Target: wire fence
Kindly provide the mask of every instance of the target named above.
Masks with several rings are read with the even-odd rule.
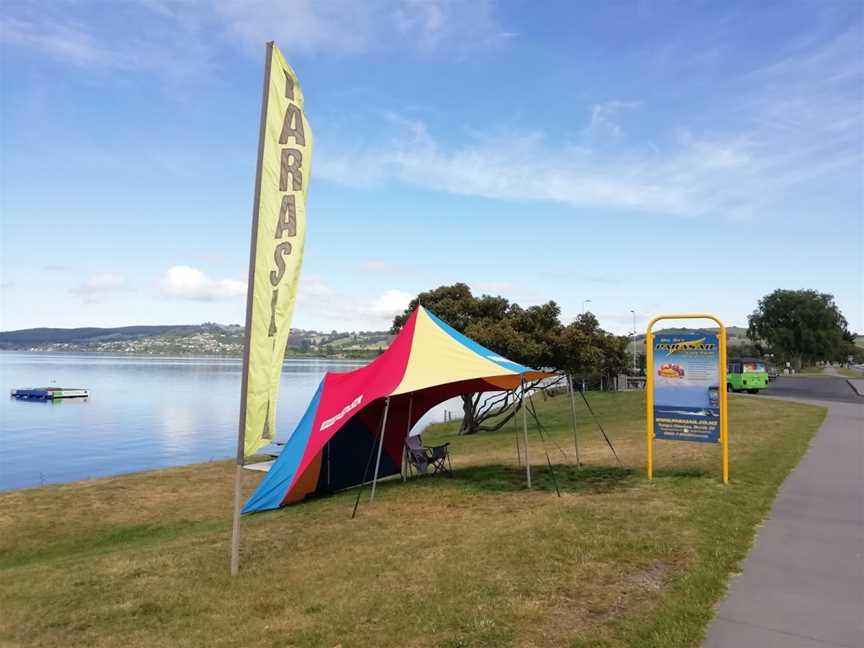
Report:
[[[612,376],[601,373],[577,374],[572,377],[574,391],[589,392],[593,391],[608,392],[638,390],[644,390],[645,378],[641,376],[633,376],[622,374]],[[566,378],[559,378],[555,377],[542,382],[539,388],[551,393],[566,392],[568,388]]]
[[[645,377],[620,374],[612,376],[601,373],[594,373],[590,374],[579,374],[572,376],[574,392],[602,392],[639,391],[645,389]],[[555,395],[567,393],[569,389],[566,376],[561,373],[542,380],[527,391],[533,395]],[[461,419],[462,415],[461,403],[457,399],[453,399],[446,404],[441,420],[445,422]]]

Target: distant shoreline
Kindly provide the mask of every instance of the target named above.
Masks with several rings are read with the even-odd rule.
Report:
[[[105,328],[88,327],[73,329],[60,329],[42,328],[0,332],[0,350],[42,353],[113,353],[134,356],[165,356],[242,357],[245,341],[243,327],[205,322],[199,325],[136,326]],[[284,349],[288,357],[307,358],[314,357],[323,358],[368,360],[377,357],[392,342],[393,334],[384,331],[324,332],[293,328]]]
[[[157,358],[213,358],[242,360],[242,354],[193,353],[166,353],[150,352],[146,353],[117,351],[104,351],[80,349],[76,350],[66,349],[62,350],[28,349],[0,349],[0,353],[60,354],[79,354],[109,356],[120,356],[146,358],[150,357]],[[317,354],[285,353],[285,359],[307,359],[351,361],[371,360],[378,357],[379,353],[375,353],[352,355],[340,355],[336,354],[326,355]]]

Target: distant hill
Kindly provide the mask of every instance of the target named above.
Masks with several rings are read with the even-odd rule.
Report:
[[[144,354],[175,354],[239,356],[242,352],[244,340],[244,327],[237,325],[223,325],[212,322],[198,325],[173,325],[102,328],[91,327],[70,329],[50,328],[39,328],[0,332],[0,350],[131,353]],[[376,356],[388,347],[394,336],[385,331],[333,332],[328,333],[311,330],[292,329],[288,342],[287,354],[297,356],[336,357],[343,358],[366,358]]]
[[[719,327],[678,327],[676,328],[666,328],[654,330],[654,334],[668,334],[691,333],[699,331],[703,331],[715,333],[719,332]],[[744,344],[749,343],[747,336],[747,328],[735,326],[726,327],[728,345],[739,343]],[[636,342],[644,342],[645,333],[636,336]]]
[[[162,335],[184,335],[199,331],[200,326],[191,325],[157,325],[155,326],[134,326],[110,328],[100,328],[92,327],[67,329],[55,328],[36,328],[4,332],[0,332],[0,348],[16,348],[43,344],[72,343],[81,343],[112,340],[116,341],[137,339],[143,337],[150,337]]]
[[[205,323],[198,325],[165,325],[100,328],[94,327],[64,329],[60,328],[38,328],[0,332],[0,350],[95,352],[152,354],[185,354],[238,356],[242,354],[244,335],[244,326]],[[287,353],[294,356],[304,356],[350,358],[367,358],[376,356],[388,347],[394,336],[387,331],[323,332],[312,330],[292,329],[288,342]],[[749,344],[744,327],[727,327],[729,347]],[[716,332],[718,328],[673,328],[659,329],[654,333],[685,333],[699,330]],[[635,338],[639,353],[644,347],[644,333]],[[864,336],[858,342],[864,345]]]
[[[728,349],[731,354],[738,354],[749,355],[749,350],[752,346],[752,342],[746,337],[747,329],[743,327],[733,326],[726,327],[727,335],[727,345]],[[654,335],[663,334],[675,334],[694,333],[698,331],[715,333],[719,332],[719,327],[677,327],[673,328],[668,328],[658,329],[654,331]],[[635,342],[628,344],[628,353],[633,353],[633,344],[636,344],[636,354],[644,354],[645,342],[645,333],[635,336]]]

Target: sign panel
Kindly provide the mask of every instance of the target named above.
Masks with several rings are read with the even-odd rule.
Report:
[[[658,334],[653,337],[653,379],[650,383],[653,390],[653,419],[654,438],[660,439],[715,443],[720,442],[721,421],[720,390],[726,386],[720,384],[720,349],[717,335],[708,333],[691,334]]]

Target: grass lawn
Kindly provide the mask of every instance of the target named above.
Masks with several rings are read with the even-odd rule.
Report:
[[[858,371],[853,369],[841,367],[833,367],[833,373],[827,372],[821,367],[806,367],[791,376],[814,377],[834,377],[859,378],[864,378],[864,372]]]
[[[805,376],[809,377],[818,376],[830,376],[830,374],[825,373],[822,367],[816,366],[811,366],[807,367],[803,367],[796,372],[793,376]]]
[[[840,367],[836,367],[835,370],[837,374],[843,377],[850,378],[864,379],[864,372],[849,368]]]
[[[493,434],[457,437],[452,424],[432,426],[424,441],[450,440],[456,476],[381,483],[373,505],[362,500],[357,519],[350,520],[353,491],[245,518],[240,577],[228,577],[233,466],[221,462],[0,494],[0,646],[280,646],[343,648],[399,646],[454,648],[462,646],[697,646],[730,574],[738,568],[784,477],[798,462],[825,414],[822,408],[753,398],[730,397],[731,485],[720,484],[719,446],[657,442],[655,482],[644,479],[643,393],[593,394],[592,403],[623,462],[618,466],[581,404],[578,411],[583,467],[576,470],[566,396],[538,401],[538,410],[549,434],[546,444],[562,495],[557,498],[537,431],[532,428],[530,446],[536,488],[524,489],[524,469],[517,465],[513,426]],[[247,471],[246,490],[250,492],[260,477]]]

